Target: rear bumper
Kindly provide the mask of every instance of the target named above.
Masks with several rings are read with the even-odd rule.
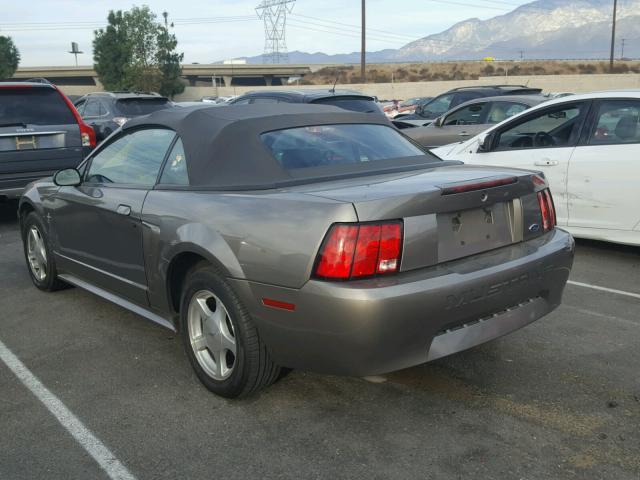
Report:
[[[310,280],[299,290],[233,279],[275,361],[284,366],[335,374],[362,375],[378,374],[409,367],[464,350],[509,333],[542,317],[558,306],[573,262],[574,244],[572,237],[562,230],[557,230],[536,239],[432,267],[402,273],[393,277],[338,283]],[[278,310],[261,304],[262,297],[296,304],[295,311]]]

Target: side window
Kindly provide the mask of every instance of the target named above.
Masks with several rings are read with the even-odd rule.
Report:
[[[83,117],[96,117],[100,115],[100,102],[95,99],[88,99],[85,105],[83,113]]]
[[[601,102],[599,106],[595,122],[595,128],[593,128],[591,133],[589,143],[593,145],[640,143],[640,101],[636,100],[611,100]]]
[[[516,103],[500,101],[501,102],[493,102],[489,110],[486,123],[491,124],[499,123],[529,108],[527,105]]]
[[[446,117],[443,125],[449,126],[450,125],[473,125],[482,123],[484,120],[484,112],[487,105],[486,103],[477,103],[462,108],[454,112]]]
[[[441,115],[449,110],[454,96],[453,94],[446,94],[435,98],[435,99],[428,103],[423,106],[422,115],[428,117],[437,116]]]
[[[477,93],[465,92],[462,92],[455,94],[453,99],[450,105],[450,108],[454,107],[461,104],[474,99],[482,97],[483,95]]]
[[[182,140],[178,139],[171,151],[169,155],[159,182],[160,184],[175,185],[189,185],[189,182],[185,155]]]
[[[249,104],[251,100],[250,98],[245,98],[231,103],[234,105],[240,105]]]
[[[496,149],[502,150],[530,148],[545,148],[562,147],[572,145],[577,138],[582,121],[584,104],[571,104],[544,111],[537,115],[499,132],[496,142]]]
[[[155,184],[160,167],[167,151],[175,135],[173,131],[165,129],[146,129],[133,132],[120,137],[108,145],[93,157],[85,180],[90,183],[117,184],[124,184],[146,186],[151,186]]]

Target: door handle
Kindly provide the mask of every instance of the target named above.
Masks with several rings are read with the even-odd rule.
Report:
[[[536,160],[533,165],[540,166],[555,166],[559,164],[560,163],[556,160],[552,160],[548,158],[544,158],[540,160]]]
[[[131,212],[131,207],[127,205],[120,204],[117,208],[116,213],[117,213],[124,216],[129,216]]]

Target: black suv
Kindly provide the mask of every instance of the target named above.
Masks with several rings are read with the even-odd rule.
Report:
[[[155,93],[129,92],[99,92],[88,94],[75,101],[75,105],[84,120],[95,130],[97,140],[100,141],[107,137],[131,118],[149,114],[158,110],[173,106],[172,102],[167,98]]]
[[[13,198],[20,196],[26,185],[32,181],[51,175],[58,170],[77,166],[96,143],[94,132],[89,126],[85,124],[69,99],[54,85],[41,81],[28,82],[0,82],[0,199]]]
[[[377,102],[375,97],[364,95],[360,93],[346,90],[341,91],[331,90],[310,90],[293,90],[275,91],[269,90],[248,92],[229,102],[232,105],[268,103],[304,103],[330,105],[338,107],[347,110],[365,113],[385,114]]]
[[[540,94],[543,90],[536,88],[532,88],[520,85],[490,85],[492,86],[464,87],[454,89],[435,97],[427,103],[418,106],[413,114],[405,115],[399,115],[394,118],[394,123],[399,127],[425,126],[429,124],[438,117],[447,112],[458,105],[471,100],[484,97],[491,97],[505,95],[517,95]]]

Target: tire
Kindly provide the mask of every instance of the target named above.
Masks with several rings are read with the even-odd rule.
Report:
[[[216,268],[207,263],[199,263],[187,275],[182,293],[180,311],[180,330],[187,356],[199,379],[205,387],[215,394],[228,398],[246,397],[274,383],[280,376],[281,368],[273,362],[252,321],[248,311],[232,288]]]
[[[66,287],[67,285],[58,279],[55,262],[50,245],[46,228],[40,217],[34,212],[30,212],[25,218],[22,231],[23,247],[28,271],[31,279],[35,286],[40,289],[46,291],[55,291]]]

